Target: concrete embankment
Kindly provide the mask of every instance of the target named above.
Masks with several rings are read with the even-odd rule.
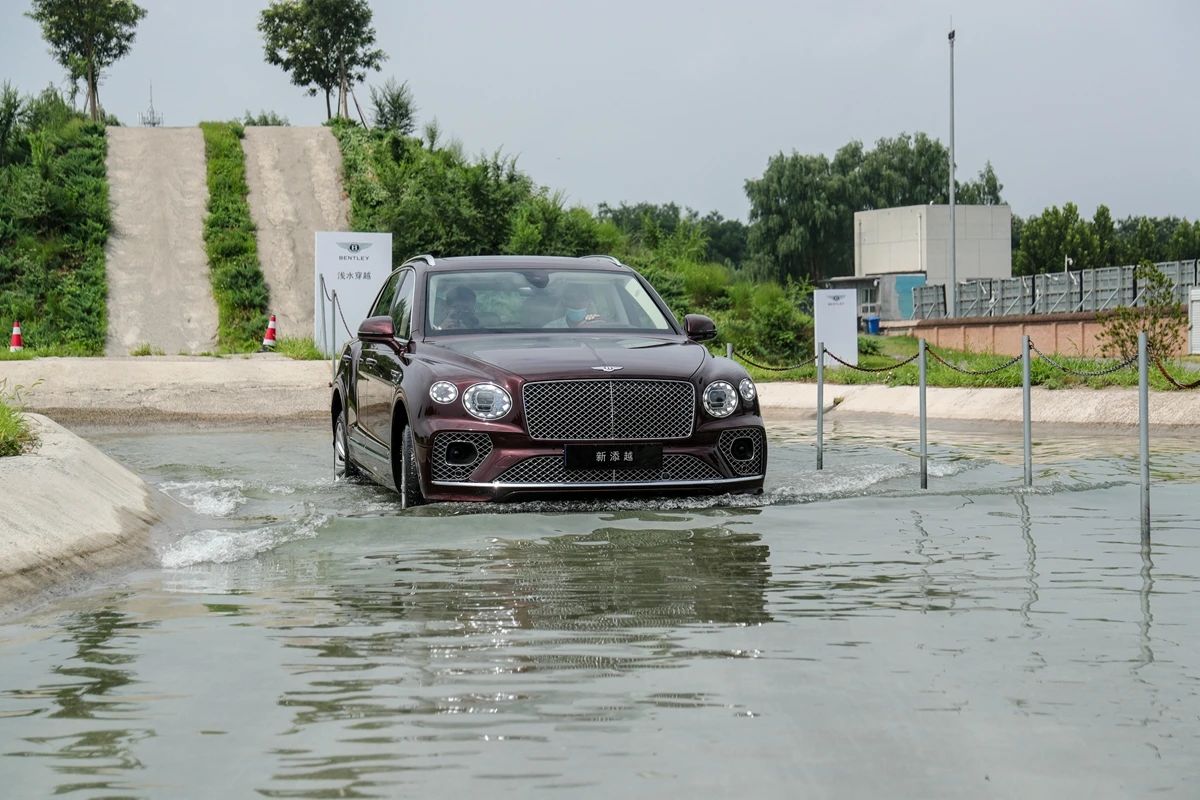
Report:
[[[139,477],[69,431],[41,415],[26,415],[40,442],[33,452],[0,459],[0,587],[0,604],[19,603],[51,586],[105,569],[137,563],[150,558],[150,529],[160,517],[153,492]]]
[[[8,379],[9,386],[26,386],[22,395],[28,409],[70,422],[137,424],[153,421],[220,421],[265,423],[324,417],[329,409],[331,366],[328,361],[297,361],[275,354],[258,354],[244,357],[135,357],[96,359],[76,358],[48,358],[0,363],[0,376]]]
[[[270,295],[270,312],[277,315],[279,336],[312,337],[314,332],[314,231],[334,231],[348,229],[349,204],[342,191],[340,149],[332,133],[325,127],[247,127],[244,145],[249,204],[256,231],[257,249]]]
[[[105,252],[108,287],[108,327],[106,354],[123,357],[144,344],[168,354],[205,352],[214,350],[218,321],[203,238],[203,222],[208,198],[203,136],[198,128],[112,128],[108,129],[107,173],[110,187],[113,229]]]
[[[300,419],[324,419],[329,407],[330,362],[296,361],[271,353],[245,357],[147,357],[112,359],[49,358],[0,363],[0,375],[14,385],[33,387],[24,393],[30,409],[70,421],[135,423],[147,420],[211,422],[215,421],[268,423]],[[1034,387],[1032,399],[1033,419],[1038,423],[1122,426],[1138,424],[1137,388],[1047,390]],[[971,389],[930,387],[927,398],[930,419],[1017,422],[1021,421],[1021,389],[993,388]],[[839,416],[918,414],[918,388],[826,384],[825,406]],[[817,387],[810,383],[780,382],[759,384],[761,402],[767,419],[814,417]],[[1158,426],[1200,426],[1200,391],[1151,392],[1151,423]]]

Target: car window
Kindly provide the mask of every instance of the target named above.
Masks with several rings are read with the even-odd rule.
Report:
[[[368,316],[380,316],[389,314],[401,274],[397,273],[390,276],[385,283],[383,288],[377,298]]]
[[[402,280],[396,293],[394,302],[391,308],[391,314],[394,324],[396,338],[405,340],[410,338],[411,330],[411,316],[413,299],[416,285],[413,270],[407,270],[402,273]]]
[[[435,273],[428,278],[426,316],[429,332],[530,331],[548,329],[579,329],[591,332],[614,331],[669,332],[674,328],[639,279],[626,272],[540,269],[506,271],[487,270]]]

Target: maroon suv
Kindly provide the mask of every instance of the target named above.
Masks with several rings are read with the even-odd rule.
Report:
[[[711,355],[700,342],[716,337],[715,323],[705,316],[688,315],[681,327],[652,287],[633,269],[606,255],[577,258],[510,256],[439,258],[419,255],[390,274],[357,334],[341,352],[333,387],[331,412],[336,468],[340,476],[364,472],[384,486],[396,488],[406,506],[426,501],[503,499],[514,496],[758,492],[762,489],[767,458],[766,440],[754,383],[736,362]]]

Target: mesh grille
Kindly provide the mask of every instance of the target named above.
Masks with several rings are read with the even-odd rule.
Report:
[[[691,436],[694,418],[695,398],[693,384],[682,381],[625,379],[621,380],[586,380],[527,383],[522,390],[529,434],[533,439],[563,441],[607,441],[676,439]]]
[[[470,432],[443,432],[436,435],[434,440],[431,459],[432,467],[432,479],[436,481],[463,481],[469,479],[472,472],[491,454],[492,446],[490,438],[486,433]],[[456,442],[469,442],[476,447],[476,459],[469,464],[449,464],[446,460],[448,446]]]
[[[765,433],[761,427],[749,427],[725,430],[721,433],[718,442],[718,448],[736,475],[747,476],[763,474],[766,451]],[[732,452],[732,445],[735,440],[747,436],[753,443],[752,454],[748,459],[735,459]]]
[[[629,483],[716,480],[722,477],[715,469],[697,458],[687,455],[665,455],[662,470],[651,469],[618,471],[607,469],[566,471],[562,456],[537,456],[522,461],[504,472],[497,480],[502,483],[567,483]]]

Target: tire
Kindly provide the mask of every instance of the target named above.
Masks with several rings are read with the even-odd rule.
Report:
[[[417,467],[414,438],[411,427],[406,425],[403,431],[402,437],[399,470],[400,474],[397,478],[397,490],[400,495],[402,508],[410,508],[424,503]]]
[[[335,425],[333,442],[334,452],[334,464],[335,480],[343,480],[356,477],[360,472],[351,460],[345,411],[343,411],[339,416]]]

